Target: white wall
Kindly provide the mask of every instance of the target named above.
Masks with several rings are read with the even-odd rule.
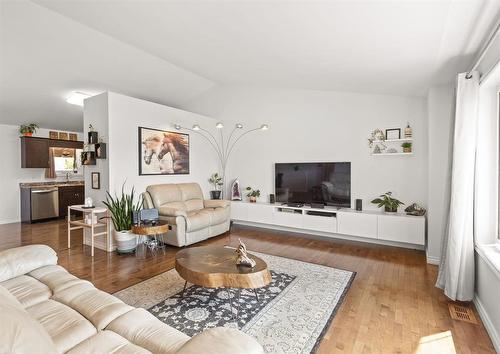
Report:
[[[20,192],[19,183],[26,182],[34,182],[47,180],[52,181],[55,179],[45,179],[45,169],[37,168],[21,168],[21,147],[18,130],[20,126],[14,125],[0,125],[0,150],[2,154],[0,174],[0,194],[2,198],[0,205],[0,224],[20,221]],[[49,129],[38,129],[35,135],[41,137],[49,137]],[[82,140],[82,134],[77,132],[79,140]]]
[[[476,253],[476,295],[474,299],[474,302],[484,324],[488,332],[497,352],[500,353],[500,310],[498,293],[500,295],[500,270],[494,270],[491,264],[480,255]]]
[[[86,99],[84,106],[84,126],[87,132],[88,125],[92,124],[97,132],[104,137],[107,147],[107,160],[98,160],[97,165],[85,167],[86,195],[92,195],[95,203],[100,205],[105,198],[105,193],[107,189],[113,194],[120,191],[122,185],[126,180],[126,190],[129,191],[134,186],[137,194],[143,192],[148,185],[167,183],[198,182],[208,199],[210,187],[208,179],[213,172],[217,171],[218,163],[215,153],[210,145],[201,137],[194,133],[190,133],[190,173],[186,175],[139,176],[138,167],[139,150],[138,139],[138,126],[173,131],[173,124],[178,123],[188,127],[195,123],[214,125],[215,121],[211,118],[142,100],[110,92]],[[90,177],[92,171],[101,172],[101,190],[91,190]],[[96,240],[97,247],[106,248],[101,240]]]
[[[200,184],[205,195],[208,199],[210,187],[208,180],[211,174],[218,169],[218,161],[215,153],[211,146],[201,137],[194,133],[190,133],[190,171],[188,175],[139,176],[138,169],[138,126],[171,131],[175,131],[172,124],[176,123],[190,127],[195,123],[206,124],[215,124],[215,120],[204,116],[154,103],[109,92],[108,108],[109,112],[109,145],[110,177],[109,186],[111,191],[118,190],[126,179],[128,186],[134,186],[138,192],[143,192],[149,184],[195,182]]]
[[[350,161],[352,165],[352,199],[361,198],[365,209],[376,208],[369,201],[387,191],[393,191],[395,195],[407,204],[417,202],[426,206],[427,202],[427,108],[425,99],[404,97],[337,92],[246,88],[242,87],[220,87],[204,94],[182,108],[214,117],[227,123],[239,121],[249,128],[258,126],[262,123],[270,123],[270,130],[263,132],[259,131],[245,137],[235,149],[228,168],[228,181],[238,176],[243,187],[250,186],[260,189],[263,194],[262,200],[267,200],[274,187],[274,162],[312,161]],[[374,128],[404,128],[408,121],[414,129],[414,156],[370,156],[367,139]]]
[[[453,133],[454,109],[454,86],[449,85],[430,88],[428,95],[428,142],[429,146],[428,151],[428,200],[427,259],[429,263],[439,264],[442,240],[445,234],[448,216],[450,191],[451,173],[451,164]]]
[[[487,257],[498,257],[499,253],[488,255],[481,251],[481,245],[493,244],[498,241],[498,215],[499,211],[498,198],[499,139],[498,106],[500,87],[500,66],[497,66],[490,75],[483,81],[480,88],[478,131],[478,141],[476,155],[476,180],[474,226],[474,232],[476,247],[476,267],[475,271],[476,283],[476,293],[474,301],[483,321],[498,352],[500,352],[500,309],[498,298],[500,291],[500,269],[495,267],[494,263],[498,264],[498,259],[491,259]]]

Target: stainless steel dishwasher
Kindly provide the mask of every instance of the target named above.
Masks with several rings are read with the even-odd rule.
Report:
[[[31,220],[38,220],[42,219],[58,217],[59,216],[58,193],[58,187],[39,187],[31,189]]]

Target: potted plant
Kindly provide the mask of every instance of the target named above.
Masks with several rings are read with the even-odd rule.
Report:
[[[130,194],[126,194],[124,190],[124,184],[123,184],[120,197],[116,193],[114,198],[107,190],[106,201],[102,202],[109,210],[114,228],[113,234],[117,244],[117,249],[118,253],[126,253],[133,252],[136,247],[136,236],[131,232],[132,220],[132,213],[140,210],[143,203],[141,197],[136,203],[134,200],[134,189],[133,187]]]
[[[258,197],[260,197],[260,190],[254,190],[250,187],[247,187],[246,189],[247,193],[246,196],[249,197],[250,202],[254,203],[256,202]]]
[[[31,123],[29,124],[20,126],[19,131],[23,136],[32,136],[36,131],[39,128],[37,124],[33,123]]]
[[[212,184],[214,188],[210,193],[211,199],[220,199],[221,195],[221,190],[217,189],[223,185],[223,178],[216,173],[213,173],[209,179],[210,184]]]
[[[403,149],[404,154],[405,153],[411,153],[412,151],[412,143],[410,142],[405,142],[401,145]]]
[[[384,206],[385,211],[388,212],[397,212],[398,208],[400,205],[404,205],[404,203],[392,197],[392,192],[388,192],[371,201],[371,203],[376,204],[380,207]]]

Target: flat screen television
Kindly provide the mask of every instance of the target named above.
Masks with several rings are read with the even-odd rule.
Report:
[[[351,208],[351,162],[312,162],[310,163],[275,163],[275,194],[277,202],[288,203],[301,203],[305,204],[318,203],[330,206],[343,207]]]

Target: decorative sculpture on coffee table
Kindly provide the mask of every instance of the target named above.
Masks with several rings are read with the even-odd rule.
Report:
[[[236,262],[237,266],[238,265],[244,266],[252,268],[255,267],[256,263],[254,259],[249,258],[248,254],[247,253],[246,245],[239,238],[239,245],[236,251],[238,255]]]

